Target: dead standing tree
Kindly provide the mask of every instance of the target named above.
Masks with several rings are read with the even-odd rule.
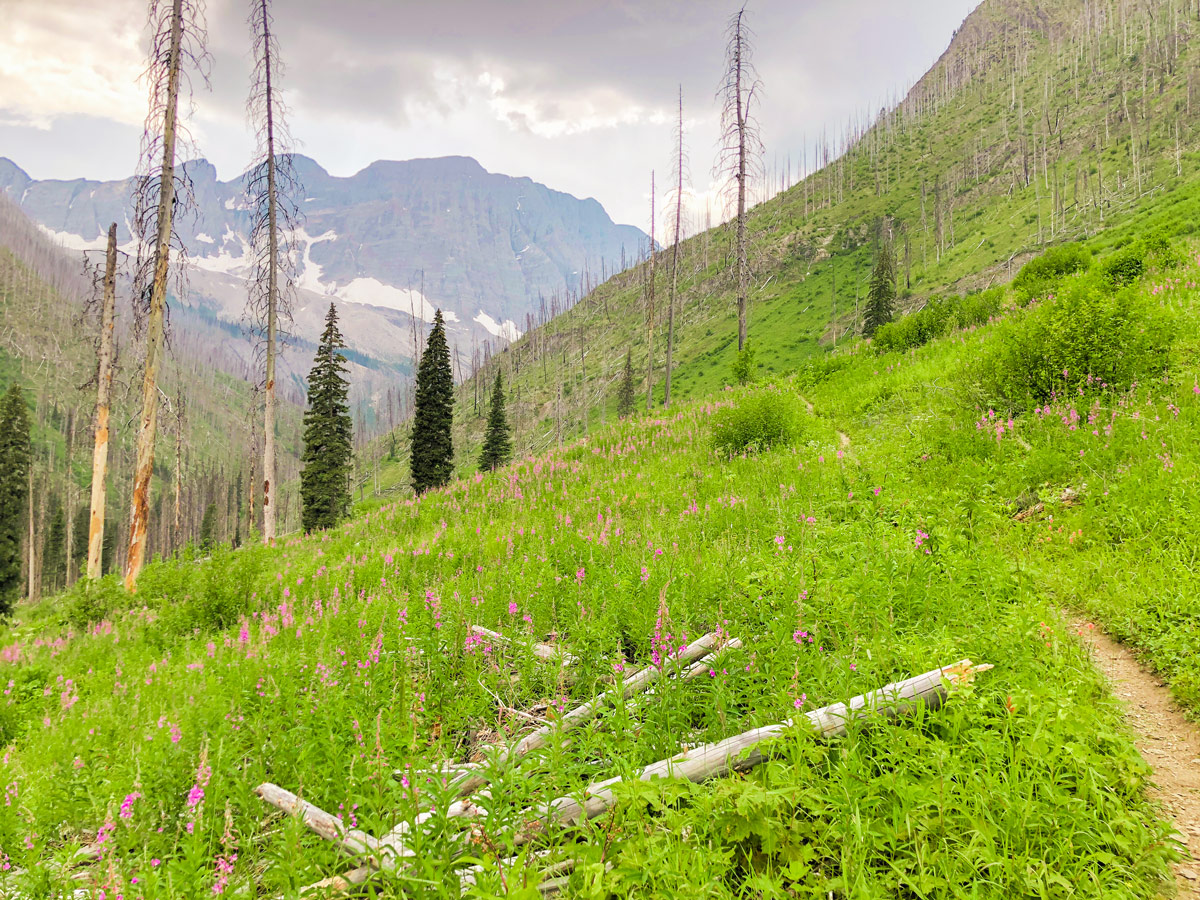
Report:
[[[94,448],[92,472],[88,551],[86,575],[90,579],[98,579],[102,573],[102,554],[105,519],[109,434],[109,423],[114,362],[115,291],[117,258],[117,223],[109,226],[100,315],[100,329],[97,350],[98,361]]]
[[[253,254],[253,269],[246,313],[263,364],[264,436],[262,489],[263,541],[269,544],[276,536],[276,505],[273,499],[276,470],[276,365],[278,344],[286,337],[284,330],[290,323],[295,273],[294,237],[301,221],[296,199],[300,194],[285,117],[286,110],[278,91],[282,67],[269,0],[251,0],[249,18],[255,63],[247,111],[257,135],[256,161],[245,177],[245,188],[252,211],[250,242]]]
[[[653,338],[655,318],[655,262],[656,258],[655,231],[655,175],[652,170],[650,190],[650,219],[649,252],[647,279],[646,312],[647,346],[647,365],[646,410],[652,409],[654,360],[653,351]]]
[[[158,374],[164,347],[167,283],[172,249],[182,258],[183,246],[175,237],[174,224],[178,206],[188,207],[192,198],[186,171],[176,171],[177,148],[190,142],[177,120],[181,87],[190,92],[189,73],[197,73],[207,84],[207,61],[202,0],[151,0],[148,19],[151,42],[146,76],[150,86],[149,112],[142,147],[142,168],[145,173],[138,178],[134,201],[134,230],[138,240],[138,261],[134,282],[135,314],[145,335],[143,390],[131,507],[129,546],[125,572],[125,587],[133,593],[145,558],[159,398]]]
[[[748,180],[760,174],[763,149],[759,129],[752,111],[762,84],[751,59],[753,49],[752,35],[746,23],[746,9],[744,5],[729,20],[726,54],[726,72],[717,96],[722,102],[722,135],[716,170],[716,175],[729,178],[731,187],[736,186],[736,223],[735,256],[736,299],[738,315],[738,350],[744,349],[747,336],[747,309],[749,285],[749,265],[747,244],[746,211]]]
[[[671,397],[671,383],[673,360],[673,345],[676,302],[678,287],[678,272],[680,245],[684,226],[683,217],[683,206],[685,198],[685,182],[687,174],[687,158],[684,145],[682,85],[679,90],[675,153],[674,158],[674,179],[673,194],[674,206],[670,237],[672,242],[670,291],[669,296],[664,406],[669,408]]]

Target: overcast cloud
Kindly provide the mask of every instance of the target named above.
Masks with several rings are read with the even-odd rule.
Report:
[[[672,126],[677,87],[682,83],[693,189],[701,198],[711,192],[719,111],[714,96],[722,74],[725,24],[734,4],[715,0],[492,0],[419,3],[402,0],[274,0],[278,35],[287,69],[284,85],[298,148],[336,175],[349,175],[375,160],[469,154],[491,171],[528,176],[559,190],[599,199],[615,220],[647,227],[649,172],[656,168],[662,194],[671,168]],[[145,4],[142,0],[0,0],[0,155],[9,156],[36,178],[121,178],[133,173],[147,94],[138,77],[143,67]],[[795,170],[804,144],[826,128],[839,134],[850,116],[876,110],[909,86],[934,63],[977,0],[751,0],[748,16],[757,36],[755,58],[765,88],[759,113],[769,169],[790,157]],[[243,116],[250,69],[245,0],[208,0],[209,47],[213,57],[211,92],[198,91],[191,125],[199,146],[224,180],[237,176],[248,163],[253,145]]]

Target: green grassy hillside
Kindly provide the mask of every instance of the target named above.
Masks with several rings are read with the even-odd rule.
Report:
[[[1194,38],[1195,14],[1176,2],[1116,2],[987,0],[965,21],[945,54],[897,107],[881,113],[872,126],[807,153],[829,163],[789,190],[755,207],[750,218],[753,277],[749,331],[761,376],[786,372],[856,334],[880,221],[890,221],[899,257],[901,309],[919,308],[932,295],[978,290],[1010,280],[1026,260],[1050,244],[1079,239],[1105,246],[1152,220],[1170,233],[1191,232],[1200,213],[1197,71],[1200,49]],[[587,432],[615,416],[616,388],[627,351],[632,351],[640,395],[646,396],[647,347],[646,268],[644,264],[610,279],[568,311],[514,343],[481,373],[478,393],[485,397],[497,364],[505,370],[519,451],[535,452]],[[724,225],[689,239],[682,247],[673,398],[703,397],[731,382],[737,331],[730,265],[732,229]],[[657,256],[654,322],[654,406],[663,403],[669,252]],[[471,382],[463,387],[458,411],[460,467],[472,471],[486,412]],[[385,464],[378,479],[382,498],[407,484],[407,466]],[[392,443],[386,438],[368,457],[386,455]]]
[[[463,855],[462,820],[435,815],[409,839],[416,861],[376,884],[377,896],[457,897],[462,866],[483,867],[468,896],[534,896],[544,868],[571,857],[567,897],[1154,897],[1164,890],[1174,843],[1144,791],[1148,773],[1078,635],[1097,622],[1142,649],[1193,713],[1200,714],[1194,534],[1200,523],[1200,265],[1195,247],[1143,254],[1148,266],[1125,288],[1113,281],[1113,253],[1023,307],[1005,290],[998,321],[882,357],[860,342],[782,379],[617,424],[494,473],[390,504],[326,534],[147,567],[136,599],[108,582],[26,610],[0,639],[0,779],[7,791],[0,821],[8,893],[48,897],[70,884],[130,897],[183,898],[226,892],[287,896],[346,865],[331,846],[263,807],[252,788],[270,779],[373,835],[450,800],[437,775],[445,761],[487,760],[487,745],[513,739],[700,634],[714,630],[742,640],[696,681],[669,680],[515,766],[484,765],[493,790]],[[967,656],[996,667],[941,709],[823,742],[797,727],[772,742],[770,764],[701,786],[662,780],[618,788],[615,810],[581,828],[551,828],[516,862],[512,836],[537,804],[694,746],[795,715]],[[992,363],[1008,359],[1012,378],[1064,356],[1089,363],[1053,382],[1047,398],[1010,416],[978,402],[1008,384]],[[761,409],[775,410],[783,439],[757,453],[716,453],[712,435],[761,442]],[[579,659],[569,678],[519,648],[530,637],[552,640]],[[1125,327],[1159,333],[1165,357],[1093,339]],[[1114,361],[1145,377],[1102,386],[1095,374]],[[475,623],[506,634],[519,649],[469,637]],[[79,846],[95,846],[98,863],[65,865]],[[1038,359],[1004,355],[1039,334]]]

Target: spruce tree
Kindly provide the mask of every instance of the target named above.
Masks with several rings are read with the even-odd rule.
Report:
[[[201,524],[199,541],[201,551],[207,553],[211,552],[214,546],[216,529],[216,516],[217,512],[215,503],[210,502],[206,508]]]
[[[90,526],[90,507],[82,504],[76,512],[72,526],[73,535],[72,542],[72,563],[76,574],[86,574],[86,564]]]
[[[501,373],[498,369],[495,379],[485,437],[479,461],[479,468],[484,471],[490,471],[508,464],[512,458],[512,443],[510,430],[505,416],[505,401]]]
[[[451,433],[453,410],[453,384],[449,351],[446,339],[443,317],[439,308],[418,368],[416,383],[415,409],[411,439],[411,476],[413,489],[417,494],[448,483],[453,473],[453,450]]]
[[[65,520],[63,507],[58,496],[55,494],[50,497],[50,510],[43,540],[42,567],[42,576],[43,590],[50,594],[62,588],[65,563]]]
[[[348,407],[349,382],[345,375],[347,364],[339,349],[346,347],[337,325],[336,307],[331,303],[308,383],[309,407],[304,414],[304,445],[301,476],[302,527],[305,532],[331,527],[348,514],[351,500],[349,486],[352,446],[352,423]]]
[[[881,242],[868,288],[867,301],[864,313],[863,333],[864,337],[871,337],[879,327],[892,321],[893,315],[893,305],[896,294],[895,281],[895,259],[890,240],[883,238]]]
[[[619,418],[623,419],[632,414],[635,402],[635,391],[631,353],[629,349],[622,378],[618,391],[617,402],[617,410]]]
[[[29,469],[31,462],[30,425],[27,406],[21,389],[15,382],[0,401],[0,617],[10,614],[22,587],[22,541],[25,531],[29,492]]]

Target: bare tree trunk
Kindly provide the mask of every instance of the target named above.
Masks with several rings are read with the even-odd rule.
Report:
[[[68,431],[66,445],[64,499],[64,581],[63,586],[64,590],[70,587],[72,583],[73,531],[74,533],[73,483],[71,467],[75,441],[76,411],[73,407],[68,414]]]
[[[651,175],[648,283],[646,322],[647,332],[647,364],[646,409],[650,410],[652,406],[653,382],[653,339],[655,312],[655,192],[655,176],[653,170]]]
[[[102,573],[102,553],[105,522],[106,487],[108,456],[110,403],[113,375],[113,350],[115,315],[115,285],[117,225],[114,221],[109,228],[103,291],[98,367],[98,379],[92,476],[87,575],[89,579],[99,578]]]
[[[163,154],[159,188],[154,273],[147,326],[147,344],[143,390],[143,405],[140,420],[132,501],[129,549],[124,584],[131,593],[136,591],[137,578],[143,566],[148,532],[149,498],[153,468],[158,409],[157,382],[164,337],[164,315],[175,195],[174,184],[176,130],[182,33],[182,0],[174,0],[170,32],[167,96],[163,128]]]
[[[276,176],[272,71],[270,57],[269,19],[267,0],[260,0],[263,33],[269,36],[264,40],[267,147],[267,169],[269,257],[268,311],[265,385],[263,500],[263,542],[269,544],[274,540],[276,531],[275,505],[270,501],[276,473],[275,440],[276,398],[275,384],[276,348],[278,321],[278,246]]]
[[[673,342],[676,298],[678,286],[678,261],[681,238],[684,171],[682,86],[679,90],[676,160],[677,171],[675,207],[671,269],[671,282],[669,298],[664,407],[669,408],[671,397],[671,381],[673,361]]]
[[[34,504],[34,487],[33,466],[32,461],[29,467],[28,486],[28,585],[27,596],[30,601],[37,599],[37,590],[38,582],[36,568],[36,550]]]
[[[183,397],[181,391],[177,397],[176,406],[175,462],[174,475],[174,508],[173,513],[172,550],[177,551],[182,545],[181,523],[182,513],[182,462],[184,415]]]
[[[738,189],[736,235],[736,261],[738,328],[738,351],[744,350],[748,330],[747,321],[748,266],[746,244],[746,179],[747,175],[746,154],[746,111],[743,104],[742,85],[741,48],[738,52],[738,64],[735,76],[736,82],[736,110],[738,134]],[[741,30],[739,13],[739,36]]]

